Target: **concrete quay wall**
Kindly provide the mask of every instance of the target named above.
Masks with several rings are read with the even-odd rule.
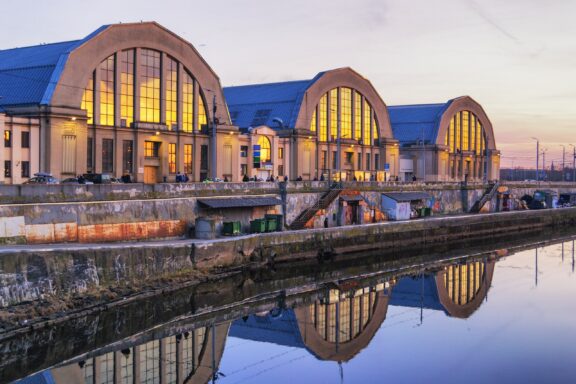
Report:
[[[290,224],[301,212],[315,203],[329,187],[326,182],[287,183],[284,195],[276,183],[161,184],[164,192],[181,197],[90,201],[78,201],[42,203],[8,204],[0,205],[0,244],[25,244],[80,243],[131,241],[188,237],[197,217],[212,215],[245,222],[264,215],[263,209],[243,210],[200,210],[197,199],[207,196],[216,197],[258,195],[285,197],[286,204],[279,213],[286,215],[286,224]],[[345,183],[344,189],[358,191],[371,209],[381,209],[381,193],[389,191],[425,191],[431,195],[433,212],[437,214],[456,214],[466,212],[484,193],[483,185],[471,185],[464,187],[454,184],[427,184]],[[329,226],[337,226],[337,199],[324,213],[324,217],[329,217]],[[537,188],[529,184],[509,187],[516,196],[533,193]],[[559,192],[576,191],[576,187],[569,185],[550,185],[546,188]],[[116,188],[127,188],[132,185],[112,185],[103,186],[93,185],[79,187]],[[485,209],[490,210],[490,203]]]
[[[432,218],[402,222],[390,222],[365,225],[301,231],[288,231],[208,241],[187,241],[132,245],[87,246],[22,249],[18,251],[0,253],[0,308],[42,299],[71,300],[75,297],[93,294],[103,290],[128,289],[132,292],[173,281],[187,281],[197,276],[231,271],[241,268],[265,268],[271,265],[288,265],[306,260],[319,260],[326,263],[332,260],[350,260],[376,254],[380,257],[392,256],[401,259],[437,246],[445,246],[451,249],[467,248],[469,243],[488,244],[522,235],[528,239],[545,231],[552,231],[556,234],[576,224],[576,207],[552,210],[524,211]]]
[[[521,211],[431,218],[401,222],[390,222],[312,230],[252,235],[209,243],[194,243],[191,255],[194,265],[202,270],[242,265],[248,262],[257,262],[265,264],[299,260],[308,258],[329,259],[335,255],[357,252],[377,250],[386,253],[445,244],[453,244],[458,247],[458,242],[473,241],[492,241],[525,232],[529,234],[537,231],[572,228],[576,223],[576,208],[564,208],[555,210]]]

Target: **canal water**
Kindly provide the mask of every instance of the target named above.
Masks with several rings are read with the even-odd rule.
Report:
[[[459,252],[447,251],[421,259],[370,260],[363,263],[361,259],[336,268],[321,266],[296,266],[292,269],[245,274],[138,305],[78,320],[55,329],[40,331],[0,344],[2,382],[37,383],[290,383],[565,383],[576,382],[576,283],[574,238],[535,244],[494,245]]]

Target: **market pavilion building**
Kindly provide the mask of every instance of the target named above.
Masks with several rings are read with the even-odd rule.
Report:
[[[401,181],[408,181],[415,177],[420,181],[436,181],[459,182],[464,181],[479,182],[499,179],[500,152],[496,148],[493,126],[481,105],[467,95],[450,100],[445,103],[395,106],[388,107],[394,137],[399,140],[401,157],[400,162],[399,177]]]
[[[48,172],[61,179],[85,173],[106,173],[116,177],[127,175],[134,181],[147,183],[174,182],[178,173],[186,173],[191,181],[202,181],[209,177],[238,181],[247,177],[265,180],[270,178],[378,181],[418,179],[428,181],[485,181],[499,178],[499,156],[491,123],[481,106],[469,97],[459,97],[445,103],[388,107],[369,81],[348,67],[322,72],[309,80],[239,86],[222,89],[219,78],[191,44],[154,22],[105,25],[81,40],[4,50],[0,51],[0,129],[4,138],[4,150],[0,151],[1,183],[20,184],[38,172]]]
[[[241,128],[241,173],[262,179],[272,176],[287,176],[291,181],[300,178],[307,180],[384,180],[397,175],[399,154],[398,143],[393,137],[386,106],[370,82],[349,67],[319,73],[310,80],[226,87],[224,90],[233,124]]]
[[[26,158],[30,171],[26,175],[39,171],[52,173],[55,177],[63,178],[88,172],[108,173],[113,176],[130,175],[132,180],[150,183],[174,180],[177,172],[187,173],[192,181],[200,181],[209,176],[222,175],[239,180],[239,143],[234,138],[239,129],[231,125],[219,79],[191,44],[156,23],[145,23],[106,25],[81,40],[0,51],[0,105],[11,119],[20,119],[8,125],[5,118],[0,119],[0,125],[5,125],[4,136],[18,137],[23,132],[29,132],[30,156]],[[5,182],[15,182],[23,179],[8,179],[7,174],[25,175],[23,170],[13,169],[5,175]],[[9,159],[13,168],[17,161],[23,161]],[[220,159],[214,162],[216,151]]]

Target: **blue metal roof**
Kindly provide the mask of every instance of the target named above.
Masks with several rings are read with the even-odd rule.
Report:
[[[51,373],[51,371],[47,370],[42,372],[41,372],[25,378],[20,380],[16,381],[15,384],[55,384],[55,381]]]
[[[249,85],[229,87],[224,87],[224,92],[227,104],[234,124],[242,128],[252,127],[258,125],[266,125],[272,128],[281,128],[278,123],[272,121],[276,118],[282,119],[283,124],[283,128],[294,128],[302,102],[306,90],[326,72],[321,72],[310,80],[293,81],[274,83]]]
[[[38,104],[43,97],[54,70],[54,66],[47,65],[43,66],[27,68],[22,68],[0,71],[0,105],[27,105]]]
[[[49,104],[55,87],[59,80],[69,55],[72,51],[110,26],[106,25],[101,27],[83,39],[72,41],[3,50],[0,50],[0,105],[9,106],[26,105]]]
[[[291,309],[284,309],[280,318],[275,318],[269,315],[263,316],[250,315],[246,320],[240,319],[233,322],[229,331],[229,336],[255,341],[272,343],[285,346],[301,348],[305,348],[298,326],[294,311]]]
[[[388,110],[394,138],[400,141],[401,146],[411,145],[420,142],[423,138],[426,143],[435,143],[438,135],[440,119],[445,111],[453,101],[449,100],[448,102],[440,104],[424,104],[416,105],[388,106]]]
[[[444,311],[444,309],[439,300],[436,283],[434,276],[426,275],[423,277],[416,278],[410,277],[404,277],[400,279],[394,287],[389,301],[389,305],[413,308],[418,308],[422,307],[428,309]]]

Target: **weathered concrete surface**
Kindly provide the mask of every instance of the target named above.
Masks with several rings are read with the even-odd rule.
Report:
[[[115,251],[108,249],[84,249],[80,251],[47,251],[11,253],[0,254],[0,308],[50,296],[69,297],[87,292],[100,287],[120,287],[124,286],[141,287],[160,279],[168,279],[184,275],[193,275],[193,265],[190,259],[190,246],[171,246],[167,243],[166,247],[125,248]]]
[[[199,272],[225,271],[250,264],[265,265],[315,258],[323,260],[353,252],[378,250],[382,252],[417,249],[435,245],[452,244],[467,240],[488,241],[523,233],[527,236],[544,229],[571,228],[576,224],[576,207],[552,210],[506,212],[494,214],[454,216],[402,222],[392,222],[301,231],[292,231],[253,235],[210,241],[190,241],[151,247],[144,243],[115,249],[96,246],[76,249],[30,250],[12,253],[0,252],[0,308],[46,297],[69,297],[103,287],[142,286],[156,280],[190,276]]]
[[[473,215],[433,218],[403,222],[390,222],[357,226],[348,226],[335,228],[298,231],[246,236],[207,244],[194,244],[192,254],[193,260],[197,268],[202,269],[224,268],[241,265],[250,261],[265,263],[274,263],[314,257],[323,258],[338,254],[378,249],[385,250],[394,250],[428,246],[475,239],[492,240],[523,232],[529,233],[540,230],[576,225],[576,207],[552,210],[505,212],[495,214]]]
[[[221,220],[241,221],[244,232],[249,230],[249,221],[266,213],[264,208],[250,210],[203,210],[198,207],[197,199],[205,195],[235,196],[258,193],[263,196],[282,196],[277,183],[215,183],[211,184],[159,184],[153,187],[162,191],[161,196],[180,195],[182,197],[117,200],[118,194],[108,201],[53,203],[11,204],[0,205],[0,244],[32,244],[74,242],[86,243],[143,240],[185,237],[190,233],[197,217],[213,215]],[[344,188],[362,196],[366,204],[366,212],[381,209],[381,193],[388,191],[426,191],[432,196],[431,207],[435,213],[450,214],[467,212],[485,191],[484,186],[478,185],[463,186],[456,184],[411,184],[369,183],[344,183]],[[303,211],[316,203],[329,186],[326,182],[287,183],[285,212],[275,212],[285,214],[285,223],[289,224]],[[317,228],[323,226],[324,218],[328,218],[329,227],[336,226],[340,218],[340,208],[337,200],[311,220],[311,225]],[[510,191],[518,197],[535,192],[536,186],[516,185]],[[137,188],[133,185],[119,185],[113,184],[101,186],[76,186],[75,188],[97,187],[103,190],[118,188]],[[546,187],[559,192],[576,191],[572,184]],[[52,188],[52,186],[34,186],[40,188]],[[27,190],[24,186],[8,186],[16,187]]]
[[[58,202],[102,201],[136,199],[164,199],[186,197],[225,195],[244,195],[268,193],[279,193],[279,187],[278,183],[256,182],[247,183],[172,183],[150,184],[133,183],[129,184],[105,184],[83,185],[64,184],[50,185],[35,185],[31,184],[13,185],[0,185],[0,204],[12,204]]]

